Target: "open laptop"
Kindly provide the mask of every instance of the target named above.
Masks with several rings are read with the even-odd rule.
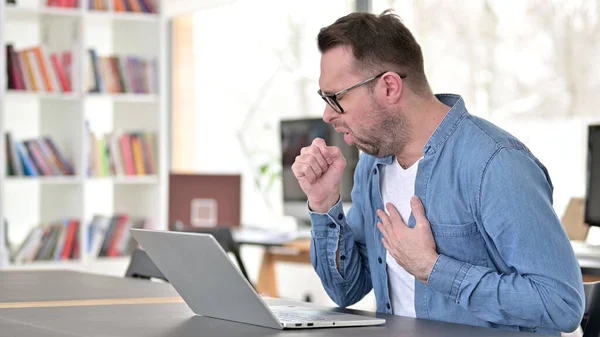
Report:
[[[267,327],[276,329],[356,326],[378,325],[385,323],[384,319],[335,312],[308,306],[287,305],[283,306],[269,306],[261,298],[212,235],[188,232],[161,231],[131,228],[131,233],[190,308],[198,315]]]

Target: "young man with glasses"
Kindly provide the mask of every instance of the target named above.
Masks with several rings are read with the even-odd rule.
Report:
[[[378,311],[422,318],[512,330],[531,331],[554,335],[575,330],[582,319],[584,302],[581,273],[570,243],[552,207],[552,183],[546,169],[520,141],[491,123],[469,114],[462,97],[450,94],[433,94],[425,76],[420,46],[395,14],[384,12],[381,16],[365,13],[351,13],[320,31],[317,44],[322,54],[319,94],[326,103],[323,119],[344,135],[345,141],[358,147],[363,153],[355,171],[351,210],[345,216],[340,198],[341,177],[346,163],[339,149],[318,138],[297,157],[292,169],[307,197],[312,226],[311,256],[314,267],[330,297],[340,306],[350,306],[374,289]]]

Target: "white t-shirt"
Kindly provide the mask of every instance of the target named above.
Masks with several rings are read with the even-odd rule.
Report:
[[[402,168],[395,158],[392,164],[383,166],[381,170],[381,175],[380,186],[384,208],[387,203],[391,203],[396,207],[405,223],[407,224],[411,213],[410,200],[414,193],[414,188],[419,160],[406,170]],[[386,255],[386,260],[388,276],[388,284],[392,306],[392,310],[395,315],[399,315],[411,317],[416,317],[414,302],[414,288],[415,278],[396,262],[388,251]]]

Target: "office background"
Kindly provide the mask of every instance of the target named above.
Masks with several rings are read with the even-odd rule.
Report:
[[[555,185],[554,204],[559,218],[566,214],[571,198],[585,198],[588,156],[588,125],[600,122],[598,108],[599,68],[591,56],[600,52],[600,2],[593,0],[565,1],[493,1],[451,2],[438,0],[416,1],[353,1],[343,0],[313,1],[237,0],[208,1],[192,0],[163,1],[154,13],[120,13],[116,1],[85,1],[76,9],[46,8],[46,1],[16,0],[16,5],[3,5],[0,44],[13,44],[18,52],[48,42],[48,53],[72,51],[72,92],[38,93],[25,94],[7,88],[8,76],[1,77],[6,89],[1,93],[2,131],[11,133],[15,140],[28,140],[50,134],[75,168],[75,175],[55,178],[10,177],[10,170],[3,167],[1,216],[7,219],[11,248],[18,249],[35,225],[76,217],[83,224],[91,223],[95,215],[111,216],[122,211],[138,221],[148,218],[154,228],[169,228],[169,173],[240,175],[240,226],[292,230],[303,223],[286,214],[282,170],[281,120],[319,118],[325,105],[318,96],[319,54],[314,41],[319,29],[357,8],[378,13],[388,8],[395,9],[423,47],[427,74],[434,91],[462,94],[471,113],[492,121],[520,138],[547,167]],[[132,134],[142,145],[148,134],[155,165],[146,166],[143,174],[121,175],[97,163],[83,141],[113,142],[114,137],[102,138],[109,132]],[[134,54],[150,62],[145,74],[149,83],[146,90],[99,89],[88,71],[92,47],[99,56]],[[286,263],[277,264],[277,281],[281,297],[300,299],[309,294],[315,302],[330,303],[310,265]],[[124,271],[128,256],[98,259],[74,254],[65,261],[13,263],[3,268],[73,268],[118,275]],[[252,279],[258,278],[264,247],[243,245],[241,252]],[[598,231],[592,227],[587,238],[590,243],[600,243]],[[372,309],[372,296],[357,306]],[[2,56],[2,69],[6,69],[9,58]]]

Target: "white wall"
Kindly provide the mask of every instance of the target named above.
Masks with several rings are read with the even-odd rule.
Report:
[[[316,93],[319,59],[315,39],[318,29],[350,10],[351,6],[347,0],[285,2],[272,0],[239,1],[232,4],[200,11],[195,14],[195,36],[194,51],[197,60],[196,67],[197,109],[196,144],[200,144],[194,156],[196,171],[204,173],[220,172],[229,173],[243,173],[242,223],[262,226],[275,221],[281,214],[281,184],[277,184],[267,191],[256,186],[255,181],[259,166],[267,161],[279,162],[280,143],[278,125],[280,119],[295,116],[320,116],[323,108],[322,101]]]
[[[225,5],[230,4],[237,0],[166,0],[165,3],[165,10],[164,12],[167,17],[174,17],[180,15],[185,15],[197,11],[221,6]]]

